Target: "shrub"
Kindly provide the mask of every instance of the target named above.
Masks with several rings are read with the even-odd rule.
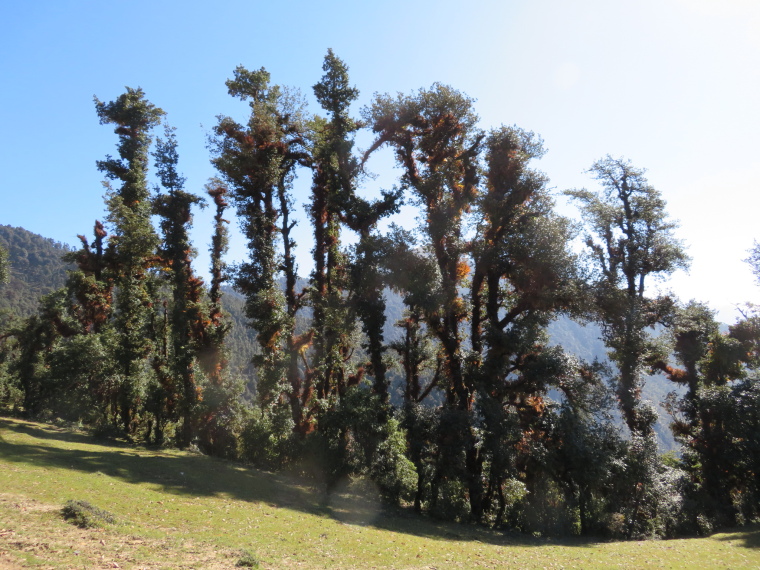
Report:
[[[285,406],[273,406],[263,410],[257,409],[247,418],[242,429],[240,445],[242,459],[260,468],[269,469],[282,469],[294,455],[294,447],[296,443],[296,437],[293,432],[293,422],[291,418],[289,409]]]
[[[109,524],[116,524],[116,518],[110,513],[92,505],[88,501],[71,500],[66,503],[62,510],[63,518],[76,525],[82,528],[99,528]]]
[[[405,455],[407,447],[405,431],[401,429],[398,420],[392,418],[384,425],[385,435],[385,440],[380,443],[376,451],[371,468],[371,475],[377,484],[385,501],[392,504],[397,504],[402,500],[409,501],[413,500],[417,482],[417,473],[414,465]]]
[[[456,480],[445,480],[438,487],[438,495],[431,509],[431,514],[436,517],[445,520],[453,520],[458,522],[462,522],[468,520],[470,513],[470,507],[468,499],[466,486],[463,482]]]
[[[253,553],[247,550],[242,550],[241,557],[236,564],[237,567],[260,568],[260,562],[257,556]]]

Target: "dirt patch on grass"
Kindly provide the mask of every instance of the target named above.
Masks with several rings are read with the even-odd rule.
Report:
[[[238,557],[238,552],[217,550],[213,546],[196,541],[191,542],[174,539],[158,540],[129,535],[129,527],[110,529],[79,529],[64,522],[60,515],[61,507],[14,495],[0,494],[0,568],[13,570],[31,567],[47,569],[76,568],[89,568],[96,569],[119,568],[125,569],[194,568],[222,569],[234,567]]]

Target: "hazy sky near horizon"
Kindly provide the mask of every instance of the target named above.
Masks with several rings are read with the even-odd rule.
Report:
[[[214,4],[192,0],[142,1],[39,0],[1,3],[0,72],[4,87],[0,92],[0,224],[16,226],[77,246],[77,234],[91,235],[93,221],[104,216],[102,177],[94,162],[116,152],[112,127],[99,125],[92,99],[113,100],[128,87],[142,87],[150,101],[166,110],[168,122],[177,128],[181,170],[187,178],[186,189],[199,193],[213,172],[206,147],[208,134],[220,113],[245,121],[246,106],[228,96],[224,82],[240,63],[250,69],[267,67],[274,83],[300,88],[316,111],[310,87],[322,76],[322,60],[329,47],[349,65],[352,81],[362,93],[354,114],[378,92],[409,92],[441,81],[473,97],[483,128],[514,124],[542,135],[549,153],[533,166],[546,172],[556,193],[572,187],[598,188],[585,171],[603,155],[621,156],[648,170],[648,179],[666,198],[670,215],[681,221],[677,236],[684,241],[693,260],[689,275],[680,273],[664,284],[684,300],[695,299],[709,303],[729,324],[737,318],[736,304],[760,300],[760,290],[743,259],[760,233],[756,222],[760,206],[760,2],[753,0],[594,0],[475,1],[469,5],[449,0],[362,2],[296,2],[222,1]],[[196,215],[194,235],[200,273],[206,274],[212,215],[209,209]],[[394,183],[389,157],[381,155],[369,165],[379,176],[367,189]],[[308,274],[310,230],[305,219],[301,224],[301,274]],[[245,252],[241,238],[234,238],[228,261],[242,261]],[[308,172],[296,186],[298,205],[308,200]],[[559,200],[561,213],[577,218],[577,210]]]

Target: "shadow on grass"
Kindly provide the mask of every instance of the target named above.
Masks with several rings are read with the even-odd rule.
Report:
[[[285,474],[266,473],[208,456],[184,454],[180,455],[132,447],[122,442],[101,439],[59,428],[0,418],[0,429],[22,433],[36,439],[37,443],[16,443],[0,436],[0,457],[9,462],[76,471],[88,474],[100,473],[130,483],[146,483],[155,485],[167,493],[191,497],[222,496],[248,502],[258,502],[320,516],[328,516],[347,523],[373,527],[435,540],[476,541],[499,545],[545,546],[552,545],[587,547],[594,546],[598,541],[581,538],[557,539],[539,539],[515,533],[506,534],[479,527],[435,520],[403,509],[384,511],[379,507],[367,517],[352,518],[351,506],[336,505],[334,499],[314,490],[310,483]],[[51,442],[88,443],[96,449],[65,449]]]
[[[111,447],[130,447],[127,442],[103,436],[103,437],[92,434],[77,432],[72,429],[53,425],[31,423],[24,420],[20,420],[8,421],[0,418],[0,429],[13,429],[13,431],[24,433],[36,438],[92,445],[97,445]]]
[[[760,548],[760,526],[755,525],[739,532],[729,534],[725,536],[715,537],[722,542],[731,542],[736,543],[745,548],[756,549]]]

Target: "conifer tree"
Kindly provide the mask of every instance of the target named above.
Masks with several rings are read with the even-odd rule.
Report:
[[[102,124],[115,124],[114,132],[119,136],[118,159],[110,156],[96,164],[109,180],[119,183],[119,188],[106,183],[107,190],[108,220],[112,229],[107,252],[110,259],[116,293],[115,302],[115,325],[120,337],[115,357],[121,377],[119,389],[119,410],[123,429],[128,433],[134,432],[133,420],[143,400],[149,374],[148,359],[152,349],[150,326],[153,307],[148,282],[158,240],[150,219],[152,211],[147,176],[152,128],[158,125],[164,112],[146,100],[142,89],[128,89],[114,101],[105,103],[95,98],[96,110]]]
[[[165,132],[165,139],[158,139],[154,155],[158,175],[166,194],[156,194],[154,201],[154,212],[159,216],[162,239],[158,253],[167,272],[171,290],[168,334],[172,348],[164,347],[153,361],[163,397],[158,410],[164,410],[167,403],[171,406],[176,400],[181,421],[180,444],[185,447],[190,444],[196,431],[196,409],[201,397],[201,388],[194,370],[206,324],[202,303],[203,281],[194,274],[192,267],[193,252],[188,233],[192,219],[191,207],[195,205],[205,205],[202,199],[184,190],[185,179],[177,171],[178,157],[175,131],[167,126]],[[166,410],[170,417],[174,410]]]
[[[318,102],[328,114],[328,118],[316,117],[312,125],[312,146],[311,150],[313,175],[312,185],[311,218],[314,234],[314,269],[312,274],[310,300],[313,308],[314,352],[313,372],[317,399],[323,399],[343,395],[348,386],[358,384],[365,371],[360,367],[353,375],[349,371],[349,360],[352,354],[353,312],[344,294],[349,288],[348,259],[341,247],[341,220],[348,202],[353,198],[360,166],[352,151],[359,125],[349,114],[350,106],[358,97],[359,91],[350,85],[347,65],[329,49],[323,64],[324,75],[313,88]]]

